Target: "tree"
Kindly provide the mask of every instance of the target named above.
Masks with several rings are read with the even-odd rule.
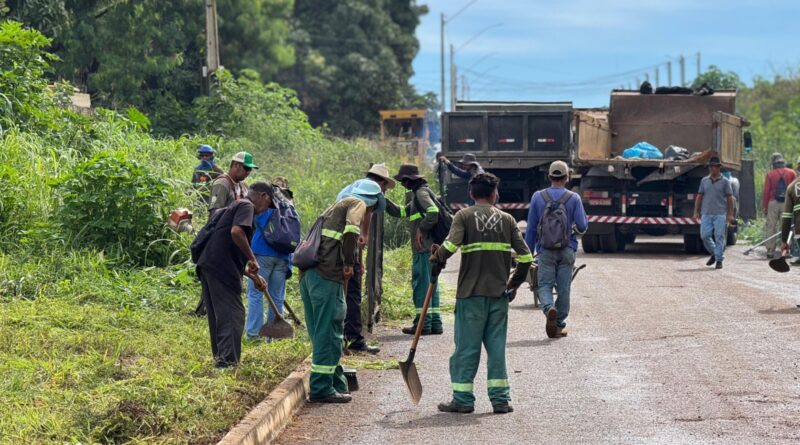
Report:
[[[204,0],[140,0],[135,2],[120,0],[8,0],[9,15],[42,30],[53,37],[53,51],[63,61],[55,66],[57,77],[66,78],[92,94],[95,104],[113,108],[122,108],[132,105],[151,115],[154,130],[161,133],[179,134],[192,128],[194,117],[188,114],[189,106],[202,91],[201,69],[205,62],[205,15]],[[288,20],[293,4],[292,0],[218,0],[222,63],[236,71],[252,67],[264,79],[295,63],[293,50],[286,40],[290,32]]]
[[[692,88],[695,89],[701,87],[704,83],[715,89],[741,89],[745,87],[744,83],[740,79],[736,73],[731,71],[724,72],[718,67],[714,65],[710,65],[708,70],[696,77],[692,84]]]
[[[414,34],[421,15],[427,13],[427,8],[409,0],[400,1],[382,0],[342,0],[334,2],[323,0],[296,0],[293,14],[296,29],[292,37],[297,55],[297,64],[278,78],[297,91],[303,107],[313,125],[326,124],[333,133],[348,135],[374,133],[378,126],[378,113],[380,109],[408,105],[417,95],[408,83],[413,71],[411,64],[419,48],[419,43]]]

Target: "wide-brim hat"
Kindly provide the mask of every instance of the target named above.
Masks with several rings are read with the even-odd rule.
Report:
[[[398,172],[393,178],[401,182],[404,178],[405,179],[415,180],[423,177],[419,173],[419,169],[417,165],[413,164],[402,164],[400,167]]]
[[[388,168],[385,163],[381,163],[372,165],[366,174],[371,174],[379,177],[385,179],[388,183],[387,188],[389,189],[394,188],[396,184],[395,180],[391,178]]]
[[[707,165],[710,166],[721,166],[720,158],[716,156],[712,156],[709,160]]]
[[[254,169],[258,169],[258,166],[254,162],[253,155],[248,152],[243,151],[235,154],[231,161],[236,162],[242,163],[245,167]]]
[[[468,154],[464,154],[459,163],[466,165],[479,165],[479,164],[475,155],[470,153],[466,153]]]
[[[776,164],[781,164],[781,163],[785,164],[785,160],[781,153],[776,152],[775,154],[774,152],[771,158],[771,162],[773,165]]]

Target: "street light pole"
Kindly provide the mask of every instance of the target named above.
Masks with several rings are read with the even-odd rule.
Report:
[[[445,68],[445,59],[444,36],[445,18],[444,13],[441,13],[440,30],[440,63],[441,85],[441,94],[440,99],[441,113],[445,113],[445,76],[444,72]]]
[[[456,68],[454,60],[454,56],[455,52],[452,44],[450,44],[450,83],[451,103],[450,110],[455,112],[456,102],[456,91],[457,85],[456,74]]]

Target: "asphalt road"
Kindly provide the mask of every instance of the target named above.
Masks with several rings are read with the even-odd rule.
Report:
[[[442,336],[422,338],[415,361],[425,390],[419,406],[412,405],[399,370],[359,371],[361,390],[354,393],[354,401],[346,405],[306,405],[280,438],[280,444],[307,444],[630,443],[760,443],[800,443],[800,276],[800,267],[782,275],[771,271],[757,252],[744,257],[742,245],[728,249],[724,270],[704,267],[706,256],[686,256],[677,240],[641,239],[625,253],[585,255],[580,250],[577,264],[588,264],[573,284],[568,338],[551,340],[545,336],[543,314],[532,306],[532,293],[523,290],[511,306],[507,356],[515,413],[492,415],[485,387],[485,353],[475,383],[476,413],[466,415],[438,413],[435,405],[450,398],[448,360],[453,348],[451,319]],[[383,328],[377,337],[383,349],[380,358],[404,360],[411,340],[396,329]],[[454,285],[458,268],[454,260],[442,276]]]

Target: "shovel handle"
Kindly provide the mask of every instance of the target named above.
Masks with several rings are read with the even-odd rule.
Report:
[[[275,319],[278,320],[283,320],[283,318],[274,302],[269,293],[266,289],[263,292],[264,295],[273,311],[275,315]]]
[[[415,335],[413,341],[412,341],[410,357],[414,358],[412,357],[415,351],[422,332],[427,312],[436,284],[435,280],[429,284],[428,288],[421,312],[417,324]]]
[[[294,312],[290,306],[289,307],[288,301],[284,300],[284,307],[288,310],[289,314],[294,321],[299,327],[304,328],[304,327],[301,321]]]

